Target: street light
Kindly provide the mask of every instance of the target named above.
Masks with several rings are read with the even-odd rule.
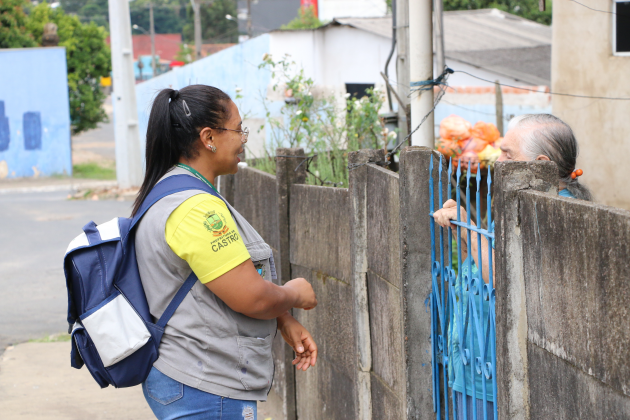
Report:
[[[229,20],[233,21],[238,22],[238,19],[229,14],[226,14],[225,17],[228,21]]]
[[[149,34],[149,32],[145,30],[145,29],[140,26],[136,24],[135,24],[131,27],[134,29],[139,30],[145,33],[145,34]]]

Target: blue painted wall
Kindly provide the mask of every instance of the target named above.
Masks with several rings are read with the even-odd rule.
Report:
[[[0,49],[0,165],[4,161],[8,168],[8,178],[29,177],[38,173],[42,175],[64,174],[71,175],[72,171],[71,156],[71,139],[66,57],[65,47],[50,48]]]
[[[226,92],[230,97],[235,98],[237,87],[242,89],[243,99],[236,101],[242,114],[247,113],[250,118],[265,118],[266,111],[260,100],[261,96],[266,97],[267,88],[271,80],[271,73],[266,70],[259,70],[258,65],[262,60],[263,55],[270,51],[270,37],[267,33],[245,42],[226,49],[195,62],[136,85],[137,104],[140,135],[143,157],[146,133],[152,102],[158,91],[165,88],[180,89],[192,84],[202,84],[214,86]],[[274,104],[274,113],[280,108],[280,104]],[[251,131],[256,131],[259,127],[249,127]]]

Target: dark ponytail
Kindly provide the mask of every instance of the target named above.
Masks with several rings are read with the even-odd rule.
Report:
[[[203,85],[191,85],[180,90],[164,89],[158,93],[153,103],[149,119],[146,138],[146,150],[145,154],[146,170],[144,180],[134,204],[132,216],[138,212],[144,200],[155,185],[181,158],[192,159],[197,155],[196,144],[200,131],[206,127],[220,127],[230,118],[229,109],[230,97],[222,91],[214,87]]]

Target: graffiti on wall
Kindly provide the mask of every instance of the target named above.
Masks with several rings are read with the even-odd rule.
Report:
[[[25,112],[23,118],[24,146],[25,150],[37,150],[41,149],[41,117],[39,112]]]
[[[42,144],[41,116],[39,112],[25,112],[23,116],[24,150],[41,150]],[[4,101],[0,101],[0,151],[4,151],[8,150],[10,142],[9,118],[5,116],[5,105]]]
[[[10,140],[9,123],[8,117],[5,116],[5,110],[4,101],[0,101],[0,151],[4,151],[8,149]]]

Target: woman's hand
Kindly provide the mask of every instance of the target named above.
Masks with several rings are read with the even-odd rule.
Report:
[[[305,371],[311,366],[315,366],[317,357],[317,346],[310,333],[290,314],[287,312],[277,318],[278,323],[278,327],[285,341],[295,350],[296,357],[291,364],[296,365],[297,369]]]
[[[456,228],[456,225],[452,224],[450,220],[457,220],[457,204],[455,200],[450,199],[444,203],[443,208],[434,212],[433,216],[435,221],[441,226],[447,228],[447,227]],[[466,210],[462,207],[460,207],[460,221],[467,221],[467,215]]]
[[[312,309],[317,306],[317,300],[314,292],[311,285],[308,281],[303,278],[297,278],[287,282],[283,287],[285,287],[294,290],[297,294],[297,300],[293,307],[308,310]]]

